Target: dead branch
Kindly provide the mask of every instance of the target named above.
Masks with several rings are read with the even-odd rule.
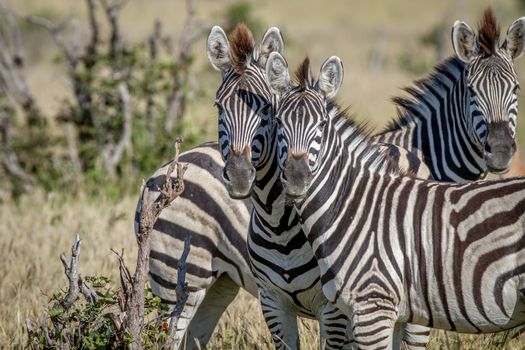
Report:
[[[183,176],[187,168],[187,165],[182,165],[178,160],[182,138],[177,138],[175,145],[176,151],[176,155],[168,167],[165,184],[163,186],[160,190],[160,194],[154,203],[149,204],[147,199],[149,192],[148,188],[145,186],[142,197],[142,207],[138,237],[139,241],[146,232],[150,232],[153,228],[153,226],[161,211],[166,207],[177,197],[182,193],[184,189]],[[174,184],[171,175],[176,168],[177,172],[177,176]]]
[[[133,337],[132,349],[142,349],[141,338],[141,330],[143,325],[144,315],[144,288],[148,274],[149,264],[150,242],[150,234],[156,221],[160,215],[161,211],[183,192],[184,188],[183,177],[188,165],[182,165],[178,160],[182,139],[178,138],[175,144],[175,157],[168,167],[166,175],[166,180],[160,191],[159,195],[153,203],[148,203],[148,189],[144,184],[142,189],[140,223],[137,238],[139,246],[138,251],[137,263],[129,297],[126,302],[126,313],[123,326]],[[176,169],[176,174],[175,181],[173,181],[172,174]]]
[[[65,29],[72,23],[72,19],[69,18],[59,23],[55,23],[49,19],[37,16],[30,15],[26,16],[20,15],[20,16],[30,23],[40,26],[46,29],[51,35],[53,39],[57,46],[61,49],[65,56],[71,68],[75,68],[79,61],[79,57],[78,52],[73,49],[69,47],[62,35]]]
[[[87,283],[82,279],[80,275],[79,274],[78,282],[80,289],[81,294],[85,297],[86,301],[92,305],[96,304],[98,300],[98,296],[97,295]]]
[[[40,119],[39,114],[39,109],[31,91],[27,83],[24,72],[24,57],[21,42],[21,34],[14,16],[14,12],[2,3],[0,3],[0,12],[4,19],[6,24],[4,31],[0,37],[0,78],[1,86],[6,95],[10,96],[27,114],[28,118],[28,123],[33,123],[36,119]]]
[[[78,234],[77,233],[75,241],[71,249],[71,261],[69,264],[64,254],[60,254],[60,259],[64,267],[65,273],[68,278],[69,282],[69,286],[67,294],[61,302],[62,306],[67,310],[76,300],[78,295],[79,289],[80,291],[78,280],[79,277],[77,272],[78,256],[80,252],[80,248],[81,242]]]
[[[178,67],[175,71],[173,77],[174,81],[174,85],[167,98],[167,111],[164,128],[167,133],[171,133],[174,127],[176,120],[180,118],[184,115],[186,108],[186,95],[184,91],[185,88],[184,83],[189,80],[190,72],[191,50],[196,41],[202,36],[205,31],[205,26],[197,21],[195,0],[186,0],[186,17],[185,24],[178,43],[178,52],[175,57]]]
[[[95,5],[94,0],[86,0],[86,3],[88,11],[88,15],[90,27],[90,34],[91,32],[90,40],[87,46],[85,55],[84,60],[86,67],[92,67],[95,61],[95,57],[97,53],[97,47],[99,40],[99,32],[100,34],[99,25],[95,13]]]
[[[168,335],[165,348],[170,349],[175,342],[175,332],[177,328],[178,321],[183,311],[185,305],[187,301],[189,294],[187,283],[185,282],[186,266],[186,260],[189,254],[190,249],[191,235],[185,237],[183,252],[178,262],[177,271],[178,269],[177,282],[175,290],[177,299],[176,304],[173,311],[170,315],[170,322],[169,326]]]
[[[150,36],[148,40],[150,57],[149,68],[151,71],[158,57],[159,49],[159,45],[162,39],[162,24],[159,19],[156,19],[153,32]],[[148,139],[149,144],[153,145],[155,141],[156,122],[157,118],[156,114],[154,98],[153,94],[149,93],[147,97],[146,106],[147,129]]]
[[[74,128],[71,123],[67,123],[64,128],[65,135],[67,144],[68,152],[70,160],[73,166],[74,171],[77,175],[82,173],[82,164],[79,155],[77,144],[78,139]]]
[[[122,103],[122,107],[124,118],[123,132],[119,141],[115,144],[111,142],[107,143],[102,150],[102,154],[104,158],[106,169],[110,177],[116,177],[116,169],[125,151],[131,154],[132,150],[132,145],[131,138],[132,134],[133,116],[129,92],[128,88],[126,83],[123,82],[119,84],[119,91]]]
[[[4,154],[2,158],[2,163],[9,175],[16,179],[18,179],[23,186],[25,191],[29,191],[34,184],[34,178],[27,173],[22,167],[18,159],[17,155],[12,148],[12,130],[11,121],[14,115],[14,110],[13,101],[4,95],[4,99],[0,99],[0,144]],[[1,103],[5,100],[4,104]]]
[[[133,281],[131,274],[124,261],[124,250],[120,253],[119,253],[113,249],[110,250],[118,257],[119,261],[119,272],[120,280],[122,288],[122,295],[119,295],[119,304],[121,311],[125,311],[127,307],[126,303],[130,296],[130,292]]]
[[[106,0],[100,0],[108,21],[110,25],[111,29],[111,34],[109,44],[109,49],[110,55],[113,59],[118,61],[120,59],[123,48],[123,44],[121,36],[118,22],[118,18],[119,12],[127,2],[127,0],[117,0],[111,3]]]

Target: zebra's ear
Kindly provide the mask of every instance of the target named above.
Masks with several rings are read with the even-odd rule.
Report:
[[[280,53],[276,52],[272,52],[269,56],[266,63],[266,75],[269,86],[272,93],[279,95],[283,94],[291,88],[290,77],[288,69],[288,65],[285,59]]]
[[[521,17],[512,23],[507,31],[506,37],[501,47],[508,52],[510,56],[513,60],[519,58],[522,54],[524,50],[525,44],[525,17]]]
[[[260,67],[265,67],[267,60],[269,56],[272,52],[278,52],[282,54],[284,47],[284,43],[282,35],[280,31],[277,27],[270,27],[264,35],[260,45],[260,55],[258,61]]]
[[[328,99],[332,98],[336,95],[342,84],[343,79],[344,75],[344,70],[342,62],[337,56],[332,56],[325,61],[321,67],[320,72],[318,83],[318,88],[321,93]]]
[[[460,21],[456,21],[453,26],[452,31],[452,44],[455,52],[459,58],[463,61],[468,63],[471,59],[479,53],[479,45],[477,40],[476,35],[472,29],[464,22]]]
[[[212,66],[217,70],[224,72],[232,66],[230,50],[230,46],[226,35],[223,29],[219,26],[214,26],[211,31],[208,37],[207,42],[207,52],[209,60]]]

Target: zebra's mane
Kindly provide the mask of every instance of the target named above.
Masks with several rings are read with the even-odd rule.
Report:
[[[451,80],[455,78],[459,78],[467,65],[454,55],[435,66],[434,70],[429,76],[414,82],[414,86],[410,86],[403,89],[410,96],[406,97],[394,97],[392,100],[397,107],[397,117],[390,121],[381,133],[384,133],[401,129],[412,122],[417,120],[423,117],[424,113],[419,112],[422,107],[422,102],[426,100],[427,96],[434,95],[430,90],[442,90],[442,80]],[[488,56],[495,54],[499,44],[500,28],[493,10],[490,6],[485,9],[483,17],[478,26],[478,41],[485,55]]]
[[[294,75],[296,81],[299,85],[302,90],[306,90],[308,88],[314,88],[314,82],[310,66],[310,61],[308,56],[306,56],[303,61],[296,70]]]
[[[329,100],[327,107],[331,121],[336,131],[343,141],[343,145],[351,152],[354,158],[353,163],[360,164],[367,169],[375,173],[382,175],[392,174],[396,175],[405,174],[391,158],[377,144],[372,141],[373,130],[365,123],[355,121],[354,116],[349,113],[350,107],[342,109],[334,100]]]
[[[255,49],[255,41],[252,33],[246,25],[241,23],[242,24],[237,25],[229,37],[230,44],[232,57],[232,67],[236,72],[237,74],[242,75],[250,62]]]
[[[465,68],[465,63],[456,56],[452,56],[441,63],[437,65],[429,76],[414,82],[414,86],[406,87],[402,89],[410,96],[406,97],[395,97],[391,99],[397,107],[397,116],[390,121],[380,134],[401,129],[419,119],[425,118],[426,113],[419,110],[426,108],[424,104],[428,97],[433,96],[435,90],[442,90],[442,80],[460,79],[459,78]]]
[[[482,19],[478,25],[478,40],[481,47],[487,56],[493,55],[497,50],[499,45],[500,27],[497,21],[497,19],[492,8],[489,6],[484,10],[484,15]]]

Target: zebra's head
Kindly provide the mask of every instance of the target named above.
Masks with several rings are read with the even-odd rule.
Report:
[[[457,56],[466,64],[465,75],[466,90],[465,95],[469,102],[467,114],[470,134],[483,156],[487,167],[490,172],[500,173],[506,171],[509,167],[516,150],[515,133],[518,109],[517,92],[519,85],[512,62],[523,54],[525,39],[525,17],[520,18],[511,24],[501,45],[499,41],[500,29],[492,9],[488,8],[485,12],[477,34],[464,22],[456,21],[452,30],[452,43]]]
[[[312,77],[308,58],[305,59],[297,71],[296,76],[298,84],[292,84],[286,61],[279,53],[272,53],[267,61],[266,68],[267,78],[272,92],[280,97],[275,116],[278,126],[277,132],[279,165],[281,170],[281,180],[289,197],[298,198],[305,195],[318,168],[318,159],[322,150],[322,142],[326,124],[329,123],[327,107],[329,100],[335,96],[341,85],[344,72],[341,60],[334,56],[326,60],[321,67],[319,79],[315,81]]]
[[[211,65],[222,73],[222,83],[217,91],[215,103],[218,110],[218,133],[219,145],[225,164],[223,171],[223,179],[231,198],[245,198],[249,196],[255,179],[255,171],[262,149],[260,139],[267,139],[268,128],[261,127],[261,125],[269,125],[273,116],[272,99],[265,77],[264,66],[269,54],[274,51],[281,52],[284,46],[281,34],[278,28],[273,27],[267,30],[260,45],[256,47],[252,34],[246,26],[240,24],[230,35],[229,40],[221,27],[217,26],[213,27],[207,41],[207,53]]]

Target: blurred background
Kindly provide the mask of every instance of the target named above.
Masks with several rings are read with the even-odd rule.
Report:
[[[184,136],[184,150],[216,138],[216,112],[212,102],[221,77],[208,63],[205,48],[206,36],[212,25],[219,24],[228,32],[239,22],[245,22],[253,31],[258,41],[268,26],[279,26],[284,36],[286,58],[293,69],[306,54],[310,56],[315,74],[326,57],[338,55],[344,63],[345,79],[338,99],[344,105],[350,105],[358,120],[369,122],[378,131],[397,114],[390,97],[403,95],[401,88],[429,74],[436,63],[451,55],[450,31],[455,19],[461,19],[475,29],[486,5],[492,5],[501,23],[502,37],[513,20],[525,15],[525,0],[448,0],[444,1],[372,0],[302,1],[254,0],[132,0],[128,1],[102,0],[4,0],[1,4],[0,73],[12,83],[3,85],[0,95],[0,179],[0,253],[4,258],[0,266],[0,347],[14,346],[24,339],[23,324],[26,317],[36,315],[57,283],[65,283],[57,253],[69,249],[74,232],[80,232],[84,241],[80,273],[115,274],[117,263],[108,248],[125,248],[127,260],[134,261],[135,243],[132,227],[134,209],[141,181],[172,157],[175,136]],[[521,112],[518,124],[518,143],[525,145],[525,117]],[[525,59],[520,58],[515,65],[519,80],[525,82]],[[221,330],[235,319],[236,305],[230,312]],[[260,324],[262,335],[248,335],[260,342],[268,338]],[[222,335],[214,344],[219,348],[225,343]],[[525,110],[525,100],[520,92],[521,110]]]

